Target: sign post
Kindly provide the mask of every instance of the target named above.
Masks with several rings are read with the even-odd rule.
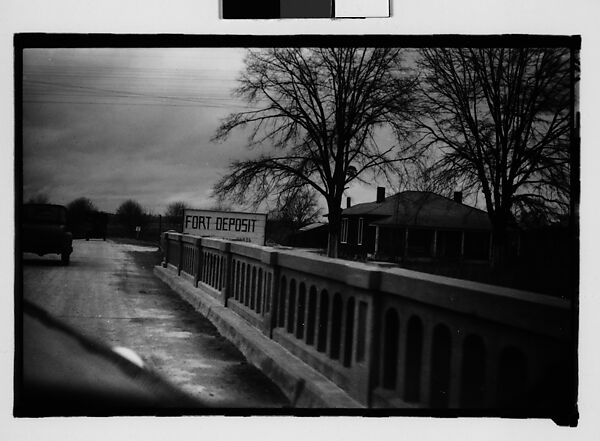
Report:
[[[183,233],[196,236],[207,236],[237,241],[242,241],[261,245],[265,245],[265,231],[267,214],[261,213],[248,213],[207,210],[185,209],[183,220]]]

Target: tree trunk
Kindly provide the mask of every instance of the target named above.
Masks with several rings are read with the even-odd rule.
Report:
[[[327,204],[331,206],[329,206],[328,223],[329,221],[328,237],[327,256],[330,257],[337,258],[338,256],[339,237],[341,224],[341,209],[338,203],[336,207],[335,204]]]
[[[506,225],[498,224],[493,225],[492,233],[492,247],[491,266],[495,271],[504,269],[506,267],[508,259],[508,237]]]
[[[339,233],[331,231],[331,227],[329,231],[328,238],[327,255],[328,257],[337,258],[338,256]]]

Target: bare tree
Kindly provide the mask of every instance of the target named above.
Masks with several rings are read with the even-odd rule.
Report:
[[[177,219],[183,218],[184,210],[189,207],[187,203],[180,201],[176,201],[169,204],[165,212],[165,216],[169,222],[173,221],[177,221]]]
[[[488,48],[475,49],[423,49],[418,65],[423,75],[420,102],[422,112],[417,122],[424,143],[437,149],[438,158],[428,172],[433,179],[461,188],[467,193],[482,192],[493,229],[493,264],[502,264],[506,256],[507,227],[520,211],[542,210],[549,214],[557,214],[569,209],[570,165],[571,146],[570,134],[572,119],[571,111],[570,51],[566,49]]]
[[[93,202],[88,197],[79,197],[67,204],[67,214],[68,224],[71,231],[77,234],[81,234],[90,215],[98,211]]]
[[[232,199],[238,203],[251,202],[257,205],[274,194],[285,193],[308,186],[323,196],[327,203],[329,223],[328,256],[337,256],[343,192],[351,181],[364,179],[365,173],[370,172],[388,180],[396,180],[401,173],[402,164],[412,158],[409,143],[404,147],[382,141],[382,130],[394,132],[394,139],[402,140],[407,137],[405,122],[412,106],[412,93],[415,82],[402,68],[401,50],[389,48],[286,48],[249,51],[236,94],[250,104],[248,110],[229,115],[217,130],[214,140],[223,140],[236,128],[250,126],[249,148],[259,145],[269,148],[255,159],[233,161],[227,174],[214,186],[216,197]]]
[[[277,205],[275,209],[271,211],[269,217],[275,219],[282,221],[289,225],[294,231],[318,220],[322,210],[319,206],[318,195],[312,188],[294,188],[289,192],[279,195],[277,199]]]
[[[168,230],[173,228],[180,232],[183,231],[183,225],[184,209],[189,208],[188,204],[182,201],[176,201],[169,204],[165,212],[165,220],[167,224],[166,227]]]
[[[26,203],[31,204],[48,204],[50,200],[47,194],[43,193],[39,193],[34,196],[29,198],[26,202]]]
[[[75,215],[80,213],[85,214],[91,213],[97,211],[97,209],[93,202],[88,198],[84,197],[80,197],[70,202],[67,206],[67,210]]]
[[[127,229],[128,234],[134,234],[136,226],[142,226],[145,219],[144,211],[141,205],[137,201],[129,199],[121,204],[116,211],[116,218],[119,223]]]

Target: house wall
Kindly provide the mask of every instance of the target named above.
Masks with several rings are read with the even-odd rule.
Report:
[[[339,249],[340,255],[346,257],[353,257],[358,256],[366,259],[367,254],[373,254],[375,250],[375,227],[369,226],[369,224],[375,219],[367,217],[363,217],[362,232],[362,243],[358,245],[359,221],[362,217],[347,216],[341,219],[348,219],[348,233],[346,242],[340,242]],[[340,234],[340,240],[342,239]]]
[[[405,234],[405,228],[383,228],[379,227],[379,242],[377,251],[377,255],[383,258],[394,260],[402,258],[403,254]]]

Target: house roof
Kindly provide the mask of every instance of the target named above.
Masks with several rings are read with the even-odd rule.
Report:
[[[373,219],[369,224],[387,226],[397,225],[402,226],[414,226],[444,228],[473,229],[491,229],[489,218],[486,212],[431,192],[405,191],[386,198],[380,203],[374,202],[359,204],[343,210],[342,214],[348,216],[365,216]]]
[[[327,223],[317,222],[304,226],[298,230],[303,232],[313,230],[317,228],[327,226]]]

